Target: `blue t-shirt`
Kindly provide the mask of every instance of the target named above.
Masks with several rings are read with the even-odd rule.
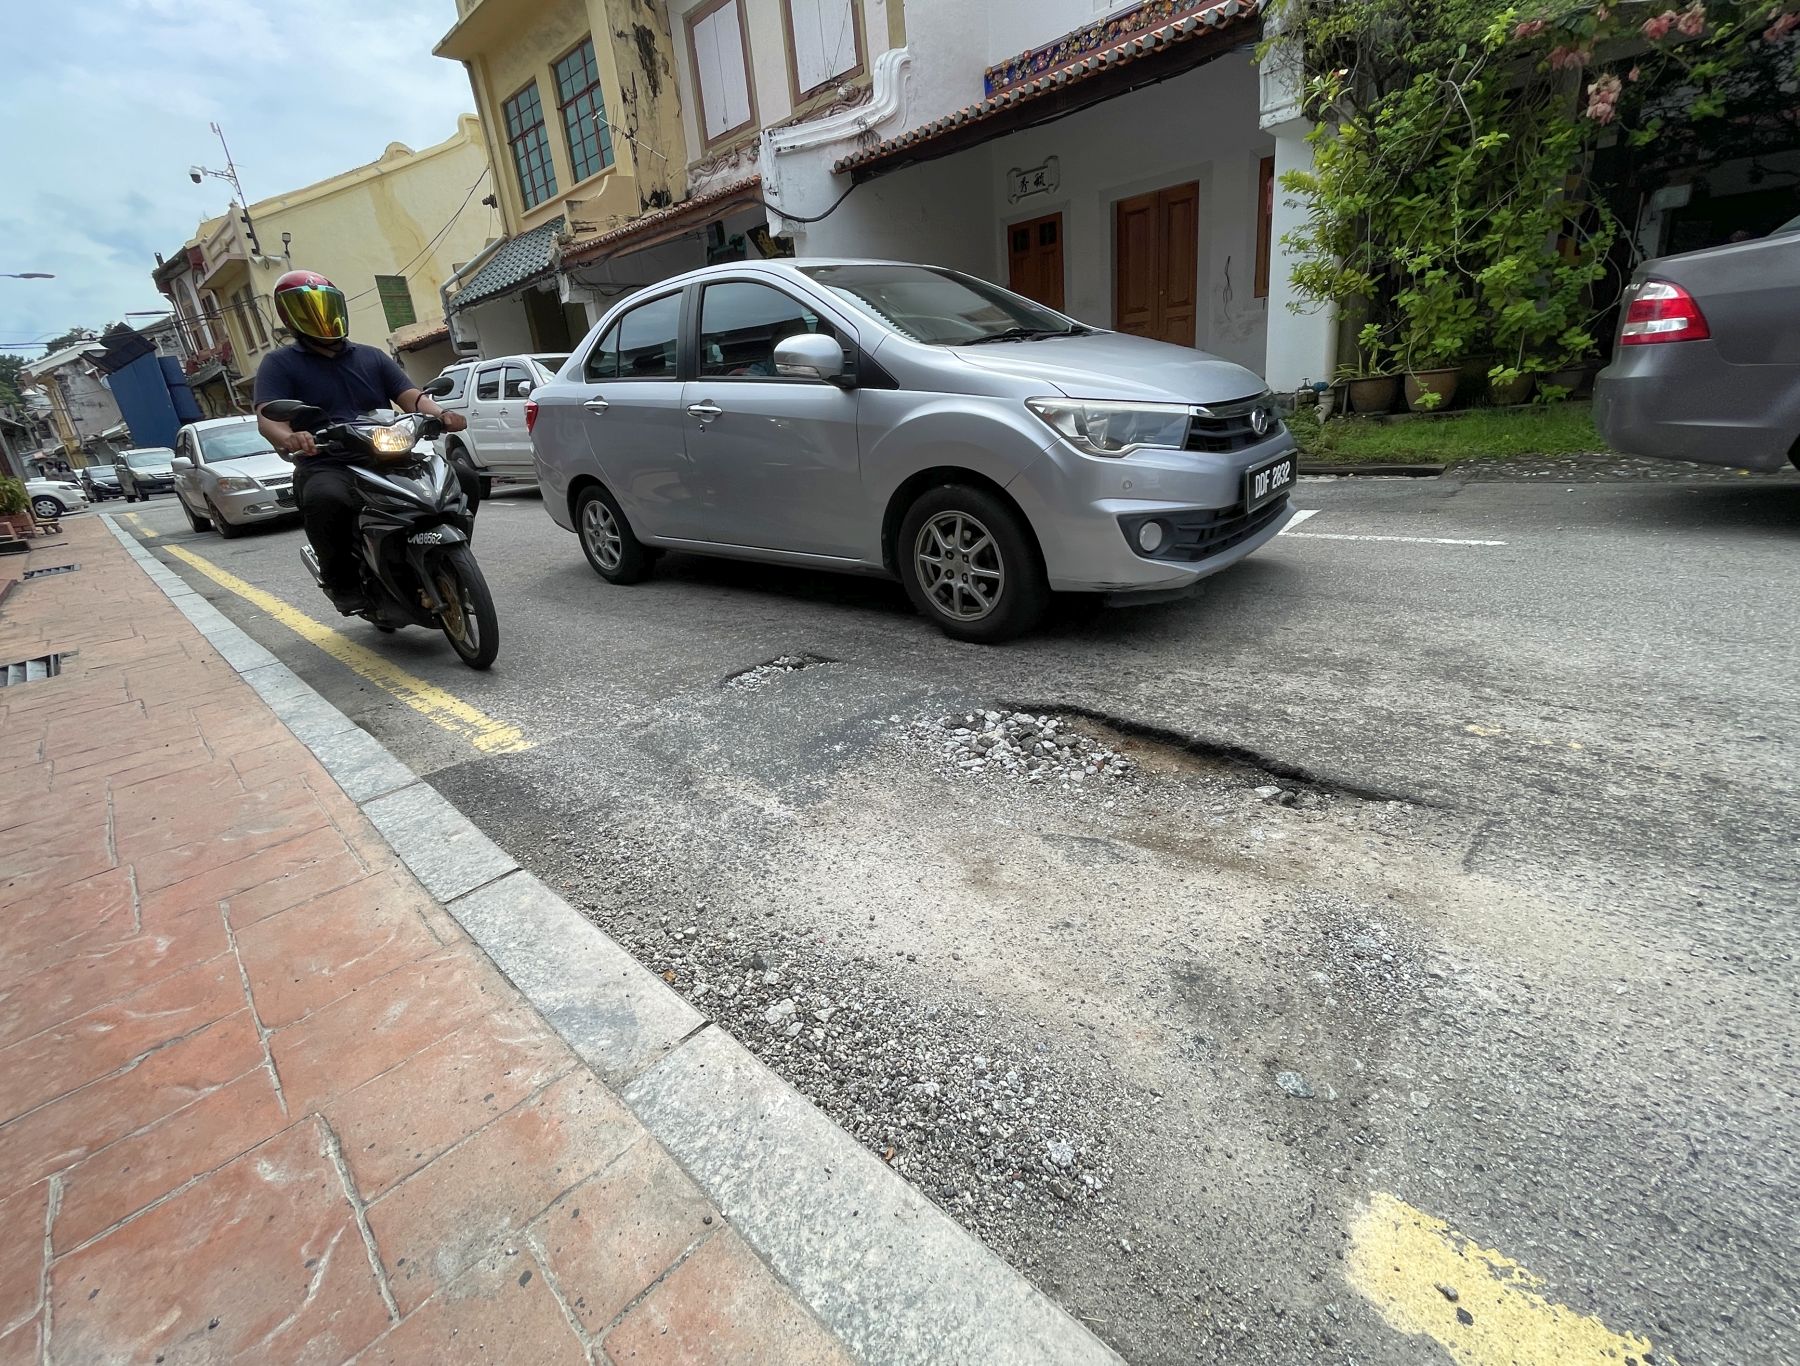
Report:
[[[323,355],[297,343],[280,348],[265,358],[257,370],[253,402],[258,411],[265,403],[282,399],[298,400],[323,409],[328,423],[351,422],[374,410],[393,407],[400,394],[420,387],[391,357],[374,347],[352,342],[339,355]]]

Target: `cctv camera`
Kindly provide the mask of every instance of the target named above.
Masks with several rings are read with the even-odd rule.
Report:
[[[194,184],[201,184],[202,178],[201,172],[197,169],[190,169],[190,178]]]

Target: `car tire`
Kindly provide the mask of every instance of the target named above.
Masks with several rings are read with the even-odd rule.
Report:
[[[1024,634],[1037,625],[1051,602],[1039,549],[1027,523],[1005,500],[988,490],[968,485],[944,485],[927,490],[910,507],[902,523],[894,553],[903,584],[915,607],[952,638],[982,644],[1002,643]]]
[[[210,528],[211,522],[209,518],[196,515],[186,503],[184,499],[177,498],[179,502],[191,528],[194,532],[204,532]]]
[[[641,581],[649,575],[654,557],[638,540],[622,510],[610,491],[599,485],[592,485],[581,491],[575,511],[578,538],[590,564],[602,578],[615,585],[630,585]]]
[[[472,457],[461,443],[454,442],[447,444],[446,453],[448,458],[459,474],[459,478],[464,474],[475,480],[479,498],[484,502],[491,496],[493,484],[492,477],[480,474],[476,468]]]
[[[213,504],[207,498],[206,503],[211,521],[214,528],[223,539],[235,539],[243,534],[243,528],[233,525],[224,518]]]
[[[31,506],[35,517],[42,520],[58,520],[68,511],[63,503],[51,495],[37,495],[31,499]]]

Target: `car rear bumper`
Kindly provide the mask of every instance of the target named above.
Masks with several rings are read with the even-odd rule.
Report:
[[[1783,468],[1799,432],[1792,413],[1800,372],[1789,366],[1732,364],[1722,359],[1711,340],[1618,347],[1613,362],[1596,378],[1593,405],[1595,423],[1608,444],[1626,454],[1768,471]]]

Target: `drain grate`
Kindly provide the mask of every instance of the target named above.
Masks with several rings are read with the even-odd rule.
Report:
[[[27,570],[22,576],[22,580],[31,580],[78,570],[82,567],[78,564],[66,564],[54,566]]]
[[[0,667],[0,687],[14,686],[59,676],[65,654],[53,653],[34,658],[10,663]]]

